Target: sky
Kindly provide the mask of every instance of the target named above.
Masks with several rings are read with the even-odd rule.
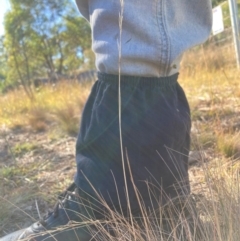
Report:
[[[3,25],[4,15],[9,8],[10,10],[10,5],[8,0],[0,0],[0,36],[4,34],[4,27]]]
[[[3,25],[4,15],[9,8],[10,10],[10,5],[8,0],[0,0],[0,36],[4,34],[4,27]]]
[[[6,11],[10,8],[10,4],[9,4],[8,0],[0,0],[0,35],[3,35],[4,33],[4,29],[3,25],[4,15]]]

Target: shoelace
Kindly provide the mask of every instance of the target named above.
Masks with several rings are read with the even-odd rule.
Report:
[[[55,219],[58,216],[59,212],[59,208],[68,208],[68,202],[69,198],[73,198],[77,196],[74,195],[74,191],[76,190],[76,184],[74,183],[72,183],[67,189],[60,194],[58,196],[58,200],[55,205],[53,209],[54,210],[48,211],[48,212],[39,222],[42,226],[46,226],[46,222],[47,218],[52,214]]]

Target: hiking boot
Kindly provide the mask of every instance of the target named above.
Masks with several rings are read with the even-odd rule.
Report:
[[[87,227],[83,225],[84,216],[81,214],[85,212],[83,206],[79,202],[80,198],[79,198],[76,186],[75,184],[72,184],[66,191],[59,196],[59,200],[55,207],[53,211],[48,213],[43,219],[33,224],[29,227],[9,234],[2,238],[0,238],[0,241],[15,241],[19,240],[38,241],[51,241],[55,240],[60,241],[65,241],[69,240],[74,241],[87,241],[91,239],[91,236]]]

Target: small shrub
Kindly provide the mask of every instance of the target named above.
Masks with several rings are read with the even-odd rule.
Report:
[[[26,153],[34,150],[38,148],[37,147],[35,144],[27,142],[23,143],[19,143],[14,146],[11,150],[13,154],[17,156],[22,155]]]

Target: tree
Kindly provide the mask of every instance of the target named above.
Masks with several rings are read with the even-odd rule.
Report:
[[[29,87],[33,79],[47,76],[51,77],[71,72],[85,64],[87,58],[85,55],[91,47],[91,35],[90,28],[87,22],[80,17],[75,8],[68,0],[44,0],[40,1],[24,0],[10,0],[11,10],[5,15],[5,30],[6,34],[5,43],[8,54],[8,63],[9,71],[7,77],[8,81],[14,81],[19,80],[30,97],[32,95]]]
[[[7,72],[7,63],[8,57],[4,43],[4,36],[1,36],[0,39],[0,83],[3,84],[6,78]]]
[[[8,67],[10,71],[8,73],[7,78],[13,78],[19,80],[23,86],[28,96],[32,99],[33,97],[31,89],[29,88],[30,84],[31,72],[32,66],[30,61],[29,40],[26,36],[30,34],[31,30],[29,25],[27,23],[32,21],[32,16],[27,11],[23,11],[19,4],[12,4],[14,5],[11,12],[8,12],[5,17],[5,25],[6,35],[5,45],[9,56],[8,61]]]

